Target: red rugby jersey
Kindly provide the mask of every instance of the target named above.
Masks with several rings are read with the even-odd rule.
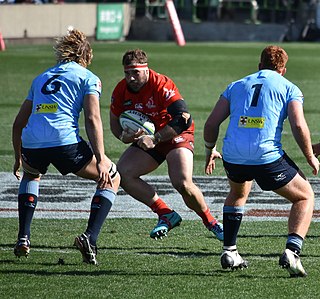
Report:
[[[128,110],[136,110],[148,116],[155,125],[157,131],[164,127],[171,119],[170,115],[167,111],[168,106],[175,101],[183,99],[178,89],[173,81],[166,76],[149,69],[149,79],[146,85],[141,88],[139,92],[135,93],[128,90],[126,80],[122,79],[117,85],[114,90],[112,96],[110,108],[115,115],[119,117],[122,112]],[[188,130],[193,131],[193,124]]]

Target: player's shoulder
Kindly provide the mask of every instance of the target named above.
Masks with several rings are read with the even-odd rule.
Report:
[[[149,84],[159,89],[163,88],[162,87],[170,85],[171,88],[171,86],[174,87],[175,85],[175,84],[171,78],[166,75],[159,73],[151,69],[149,69]]]

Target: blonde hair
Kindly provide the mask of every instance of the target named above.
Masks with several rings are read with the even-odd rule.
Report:
[[[285,50],[278,46],[272,45],[267,47],[263,50],[261,54],[260,65],[260,69],[269,69],[273,70],[278,71],[285,68],[288,60],[288,55]]]
[[[91,62],[93,56],[91,46],[86,37],[85,34],[78,30],[77,29],[69,28],[67,34],[63,36],[56,39],[56,44],[54,47],[55,54],[57,62],[69,62],[73,61],[79,64],[84,67],[87,67]]]

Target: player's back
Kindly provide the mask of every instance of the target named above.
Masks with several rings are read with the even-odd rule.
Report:
[[[27,125],[23,132],[23,140],[24,146],[31,148],[40,147],[48,147],[64,145],[75,143],[79,141],[78,132],[79,132],[78,123],[79,118],[83,105],[84,96],[88,93],[96,93],[99,97],[101,86],[97,87],[100,81],[98,77],[85,68],[74,62],[62,63],[50,68],[35,78],[30,89],[27,99],[33,101],[33,109]]]
[[[223,154],[227,162],[238,164],[248,164],[252,165],[269,163],[274,161],[279,158],[283,153],[281,143],[281,135],[283,123],[287,116],[287,106],[290,100],[302,95],[300,90],[293,84],[278,73],[270,70],[262,70],[230,84],[223,95],[230,103],[230,121],[224,141]]]

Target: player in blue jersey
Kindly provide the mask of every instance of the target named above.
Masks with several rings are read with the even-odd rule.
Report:
[[[90,44],[83,33],[71,27],[65,36],[58,38],[54,47],[57,64],[45,71],[34,79],[26,99],[21,106],[13,125],[12,138],[15,155],[15,160],[13,172],[17,179],[21,180],[18,198],[19,226],[18,239],[13,252],[17,257],[28,256],[30,249],[30,228],[39,193],[39,184],[41,175],[46,173],[51,163],[62,175],[72,173],[80,177],[97,181],[97,188],[92,200],[90,216],[87,227],[84,233],[76,237],[74,245],[81,251],[84,263],[97,264],[96,256],[97,252],[96,244],[98,235],[114,201],[120,182],[120,178],[115,165],[105,154],[102,122],[100,114],[100,105],[101,83],[99,78],[87,69],[93,57]],[[84,111],[85,127],[89,143],[85,142],[79,134],[79,117],[82,110]],[[20,170],[21,165],[23,169],[23,175],[21,179]]]
[[[301,263],[299,255],[312,218],[314,203],[314,193],[309,182],[301,171],[282,149],[281,136],[284,121],[288,117],[292,132],[295,139],[312,170],[314,175],[318,175],[319,167],[319,162],[313,153],[309,129],[304,116],[303,107],[304,96],[298,87],[283,77],[286,73],[287,53],[281,48],[277,46],[268,46],[262,51],[259,66],[259,71],[230,84],[222,94],[207,120],[204,129],[204,137],[206,148],[206,163],[205,170],[206,174],[212,174],[215,167],[215,158],[223,158],[223,164],[229,180],[230,190],[223,206],[224,244],[221,260],[222,268],[242,268],[247,267],[247,262],[238,254],[236,242],[246,202],[254,179],[263,190],[271,190],[289,200],[292,204],[288,222],[288,236],[285,250],[279,260],[279,265],[287,269],[291,276],[305,276],[306,272]],[[229,116],[229,124],[223,141],[222,156],[216,149],[220,126]]]

